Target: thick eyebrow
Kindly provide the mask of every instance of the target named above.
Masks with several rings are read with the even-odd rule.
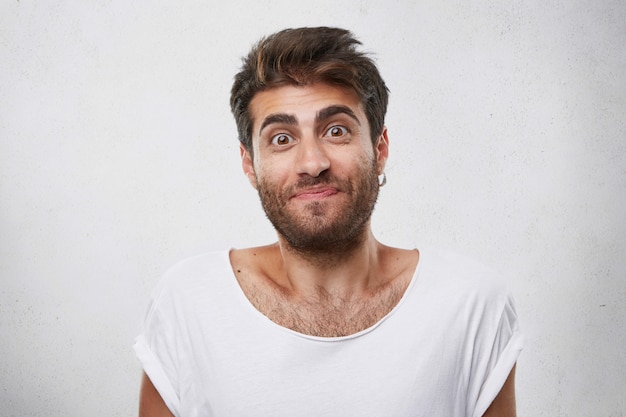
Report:
[[[261,124],[259,131],[259,136],[264,128],[272,124],[282,124],[287,125],[294,126],[298,124],[297,118],[293,115],[282,113],[273,114],[269,115],[265,118]]]
[[[316,122],[320,122],[338,114],[345,114],[354,120],[358,124],[360,125],[360,121],[352,109],[344,105],[334,105],[324,108],[317,112],[316,117]],[[263,121],[259,129],[259,135],[268,126],[272,124],[280,124],[294,126],[298,124],[298,120],[294,115],[283,113],[269,114]]]
[[[354,120],[360,126],[360,122],[358,118],[352,109],[347,106],[341,105],[333,105],[320,110],[316,116],[316,122],[320,122],[338,114],[345,114]]]

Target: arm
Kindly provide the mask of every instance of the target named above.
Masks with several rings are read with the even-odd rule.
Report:
[[[160,395],[148,377],[144,372],[141,385],[139,407],[139,417],[175,417],[168,408]]]
[[[484,417],[516,417],[515,389],[515,385],[514,381],[515,377],[515,366],[514,366],[500,391],[492,403],[483,416]]]

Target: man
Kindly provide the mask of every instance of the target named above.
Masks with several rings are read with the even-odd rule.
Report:
[[[167,273],[154,294],[142,335],[137,338],[135,349],[145,371],[141,391],[139,416],[515,416],[514,368],[522,343],[511,298],[502,290],[488,269],[458,256],[426,250],[406,250],[384,246],[373,237],[369,222],[380,188],[385,182],[384,169],[390,145],[384,121],[389,93],[372,60],[357,50],[358,43],[347,30],[327,28],[284,30],[261,40],[246,57],[232,88],[231,107],[238,126],[243,170],[260,197],[264,210],[277,231],[278,242],[268,246],[206,254],[181,262]]]

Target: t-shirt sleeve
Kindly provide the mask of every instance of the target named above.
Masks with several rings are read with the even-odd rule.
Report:
[[[485,345],[485,364],[481,366],[484,376],[474,410],[473,417],[481,417],[486,411],[500,391],[516,362],[523,347],[523,337],[519,328],[518,319],[512,297],[508,295],[506,299],[494,332],[490,332],[491,334]]]
[[[170,410],[176,417],[180,417],[180,398],[178,394],[178,379],[179,335],[177,335],[177,327],[172,319],[176,317],[176,308],[162,282],[153,294],[145,318],[143,332],[135,340],[133,348],[144,370]]]

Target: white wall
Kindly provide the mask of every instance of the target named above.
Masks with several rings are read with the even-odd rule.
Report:
[[[385,186],[374,219],[375,234],[386,243],[403,246],[445,245],[474,256],[509,274],[527,340],[518,368],[519,416],[623,416],[626,409],[626,128],[626,7],[622,1],[422,1],[321,1],[299,4],[293,1],[113,1],[103,2],[8,0],[0,5],[0,416],[103,416],[136,414],[140,369],[131,348],[152,289],[163,270],[181,258],[206,250],[271,242],[275,237],[240,169],[235,128],[228,108],[228,91],[241,56],[259,36],[287,26],[336,25],[352,29],[375,55],[392,92],[388,121],[392,147]]]

